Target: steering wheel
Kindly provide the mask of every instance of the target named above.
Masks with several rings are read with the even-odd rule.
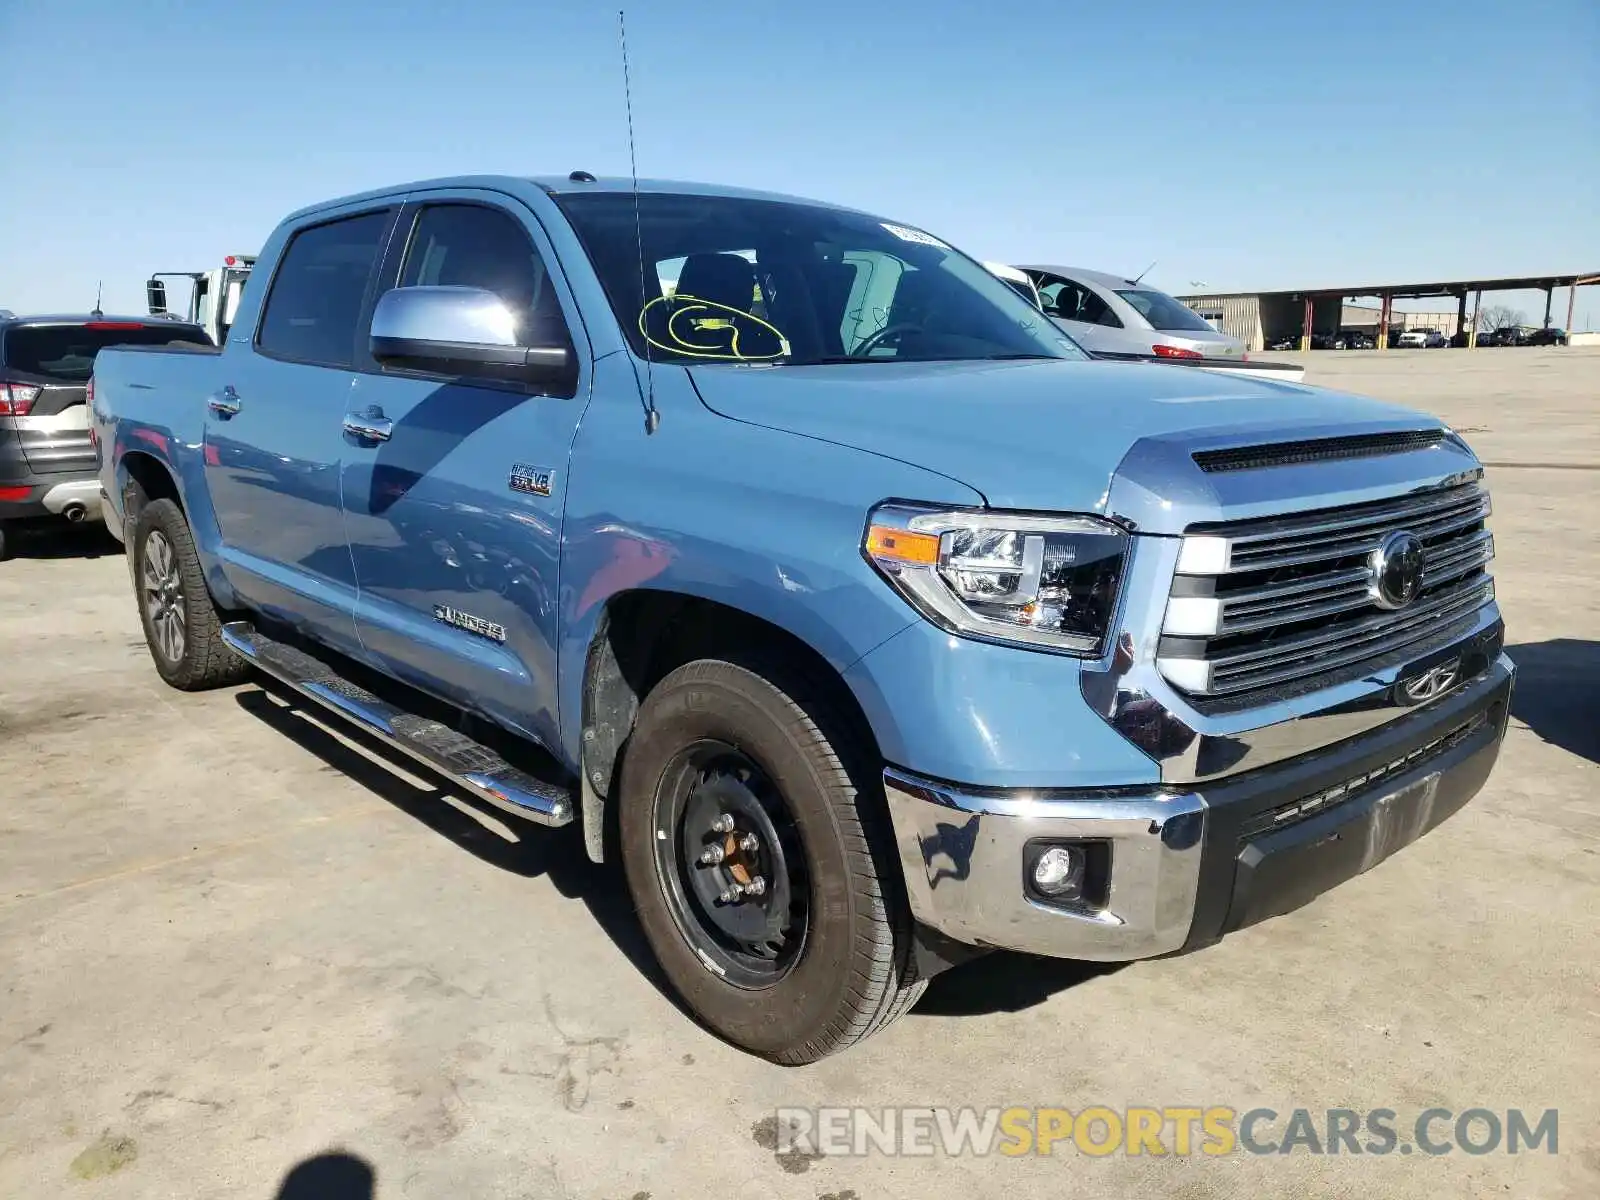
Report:
[[[922,326],[913,322],[899,322],[890,324],[871,334],[858,344],[852,352],[852,357],[865,357],[892,335],[912,331],[921,332]]]

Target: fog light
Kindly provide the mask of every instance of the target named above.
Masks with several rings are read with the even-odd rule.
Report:
[[[1033,885],[1043,895],[1054,898],[1071,898],[1079,894],[1083,885],[1085,857],[1081,850],[1073,847],[1055,846],[1047,849],[1038,857],[1033,868]]]

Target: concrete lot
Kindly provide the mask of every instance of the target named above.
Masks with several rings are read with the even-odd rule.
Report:
[[[1432,836],[1309,907],[1192,956],[1103,972],[1006,956],[941,977],[917,1011],[862,1048],[809,1069],[784,1070],[741,1055],[701,1032],[658,989],[617,871],[588,867],[576,838],[489,818],[254,686],[193,697],[165,690],[147,660],[121,554],[97,542],[53,543],[0,570],[0,1197],[272,1197],[295,1164],[340,1149],[372,1165],[378,1197],[796,1197],[1089,1196],[1597,1196],[1600,1181],[1600,469],[1600,352],[1493,350],[1310,354],[1310,381],[1421,403],[1462,428],[1493,467],[1500,595],[1522,674],[1508,746],[1487,791]],[[1086,1158],[782,1160],[761,1145],[776,1106],[817,1105],[1214,1105],[1398,1110],[1402,1132],[1422,1108],[1560,1109],[1559,1153],[1377,1157]],[[284,1195],[363,1197],[359,1168],[343,1190],[290,1187]]]

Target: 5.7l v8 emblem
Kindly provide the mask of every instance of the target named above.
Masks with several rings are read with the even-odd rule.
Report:
[[[509,485],[512,490],[539,496],[551,496],[553,480],[553,469],[537,467],[522,463],[516,463],[511,466],[509,477]]]

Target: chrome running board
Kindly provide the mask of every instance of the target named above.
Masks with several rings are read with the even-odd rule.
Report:
[[[222,638],[230,647],[257,668],[443,776],[470,794],[514,815],[547,826],[564,826],[573,820],[572,796],[567,789],[534,777],[506,762],[495,750],[445,725],[391,704],[341,676],[332,666],[290,645],[265,636],[246,621],[223,625]]]

